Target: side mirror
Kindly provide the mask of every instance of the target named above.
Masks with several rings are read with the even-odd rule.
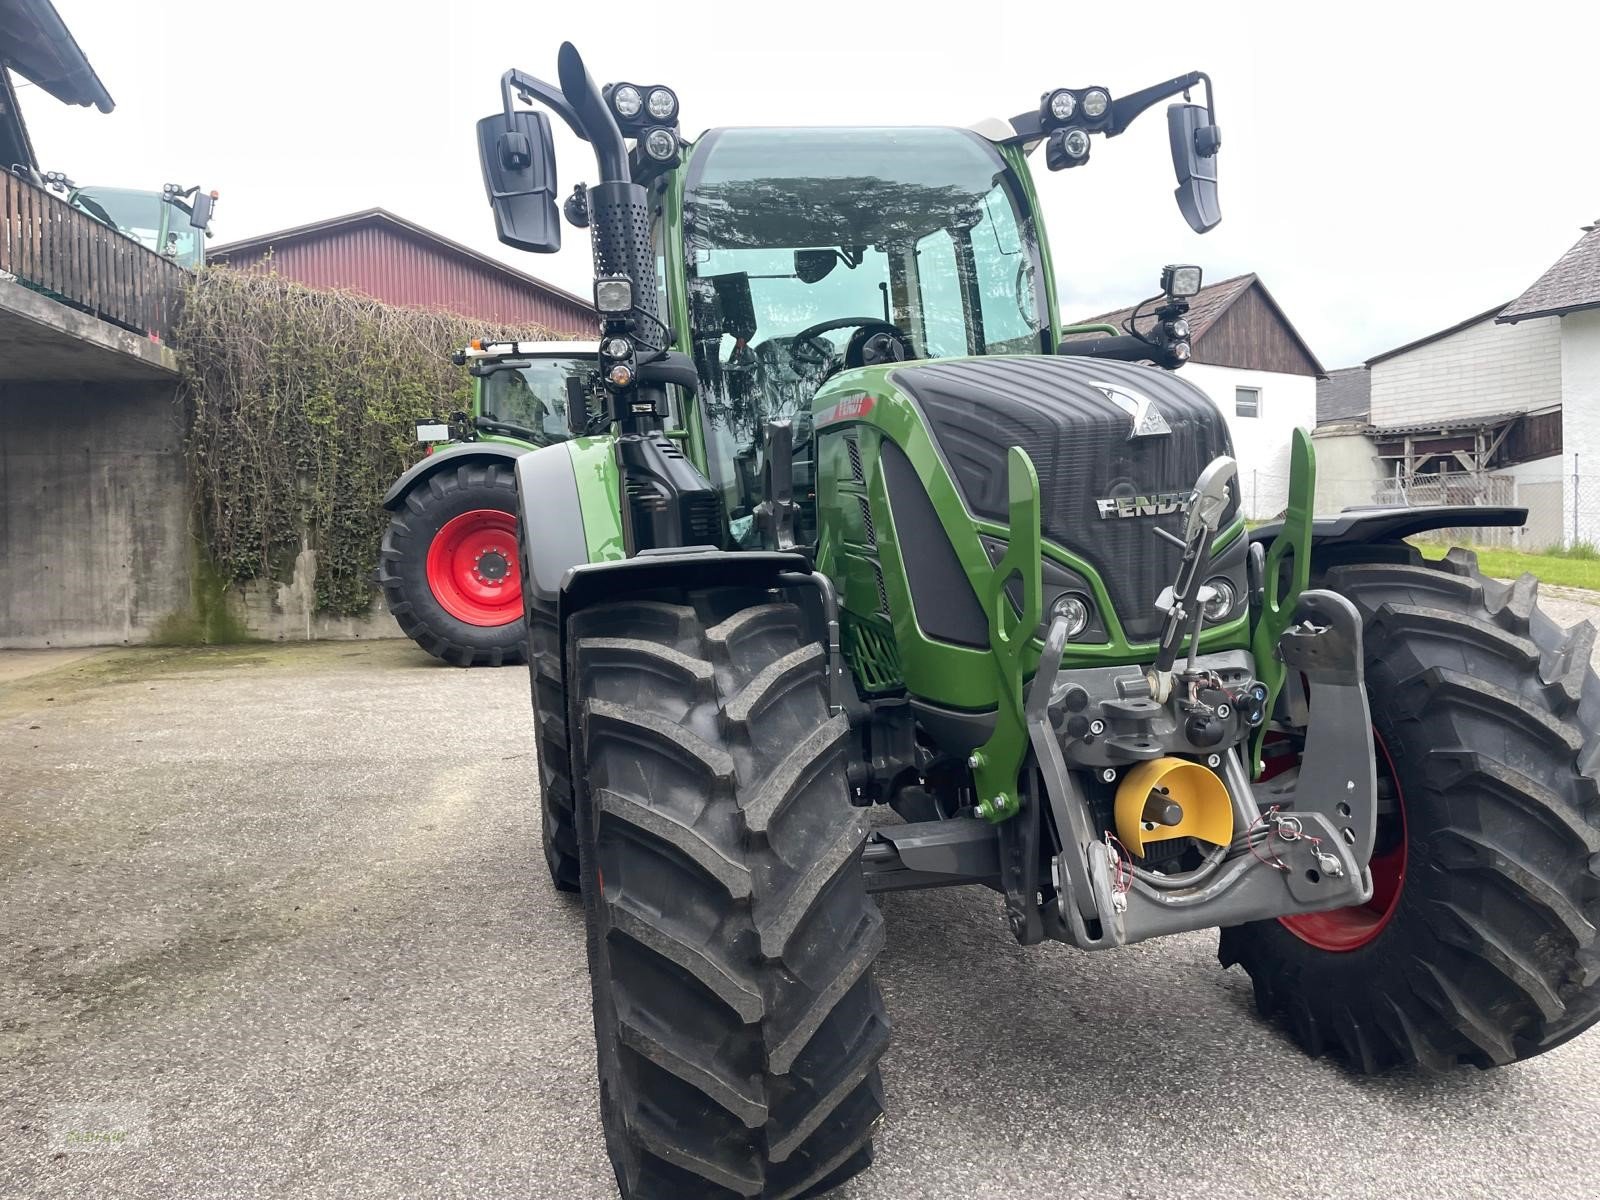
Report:
[[[1207,107],[1191,104],[1173,104],[1167,110],[1171,153],[1178,184],[1174,195],[1184,218],[1197,233],[1205,233],[1221,221],[1218,194],[1216,156],[1220,144],[1220,130],[1211,123]]]
[[[189,225],[193,228],[208,232],[214,209],[216,198],[214,194],[202,191],[196,190],[192,203]]]
[[[536,253],[552,253],[560,249],[561,233],[556,193],[557,185],[556,162],[548,115],[530,109],[496,113],[477,122],[480,162],[487,194],[495,216],[498,239],[505,244]]]
[[[838,252],[833,249],[810,249],[794,251],[794,267],[796,276],[800,281],[809,285],[819,282],[833,271],[839,260]]]

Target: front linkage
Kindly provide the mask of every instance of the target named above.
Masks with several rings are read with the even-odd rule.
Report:
[[[1304,590],[1304,567],[1282,569],[1283,552],[1310,543],[1311,455],[1298,435],[1289,522],[1260,586],[1255,669],[1237,652],[1175,660],[1186,632],[1199,632],[1200,587],[1233,470],[1231,459],[1211,464],[1190,497],[1188,537],[1177,580],[1164,598],[1168,615],[1157,659],[1149,668],[1059,669],[1068,644],[1068,615],[1053,613],[1041,656],[1029,634],[1040,622],[1041,569],[1039,479],[1025,451],[1013,447],[1008,458],[1010,549],[995,568],[985,596],[1002,700],[993,735],[971,758],[978,821],[953,840],[949,821],[902,827],[879,836],[896,853],[868,855],[869,885],[882,890],[906,885],[899,871],[970,873],[1005,892],[1011,931],[1025,944],[1051,937],[1087,949],[1103,949],[1172,933],[1362,904],[1373,894],[1367,869],[1377,820],[1371,725],[1363,682],[1361,619],[1350,602],[1332,592]],[[1252,786],[1264,716],[1289,678],[1305,682],[1302,697],[1316,712],[1295,777]],[[1142,833],[1209,833],[1218,843],[1197,868],[1169,874],[1137,867],[1125,841],[1142,850]],[[1165,780],[1184,780],[1189,796],[1214,786],[1219,775],[1231,816],[1219,835],[1175,800]],[[1085,769],[1115,788],[1119,834],[1099,829],[1078,778]],[[1058,839],[1046,895],[1038,875],[1046,809]],[[1006,584],[1021,578],[1021,612],[1007,599]],[[1213,775],[1186,761],[1203,758]]]

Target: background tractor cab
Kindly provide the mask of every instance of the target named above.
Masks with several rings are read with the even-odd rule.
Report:
[[[101,186],[77,186],[61,172],[52,171],[44,174],[45,185],[65,198],[72,206],[187,269],[196,270],[205,264],[205,240],[212,236],[211,221],[219,193],[202,191],[199,186],[165,185],[160,192]]]
[[[416,425],[416,436],[427,452],[391,486],[382,503],[393,514],[382,545],[378,577],[388,608],[404,632],[435,657],[459,666],[498,665],[523,661],[522,602],[517,560],[511,463],[521,454],[583,434],[592,418],[596,343],[563,341],[491,342],[475,339],[450,357],[472,377],[469,411],[430,418]]]

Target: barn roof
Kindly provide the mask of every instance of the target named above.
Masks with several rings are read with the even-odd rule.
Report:
[[[490,256],[447,238],[427,228],[380,207],[375,207],[247,238],[239,239],[207,250],[207,261],[225,263],[249,258],[289,243],[309,241],[334,233],[364,227],[386,227],[421,241],[448,257],[462,258],[520,285],[584,309],[592,308],[590,301],[510,266]]]

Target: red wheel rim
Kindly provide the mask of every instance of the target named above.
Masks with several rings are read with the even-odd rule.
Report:
[[[1379,816],[1378,845],[1369,863],[1373,881],[1373,896],[1366,904],[1328,911],[1280,918],[1280,923],[1298,938],[1319,949],[1332,952],[1349,952],[1368,945],[1376,939],[1397,911],[1407,868],[1407,835],[1403,791],[1391,757],[1381,738],[1374,729],[1374,744],[1377,750],[1377,767],[1380,786],[1386,778],[1392,786],[1396,809],[1393,815]]]
[[[429,545],[426,563],[427,582],[436,600],[452,617],[471,625],[483,627],[503,626],[523,618],[514,516],[501,510],[483,509],[466,512],[446,522]]]

